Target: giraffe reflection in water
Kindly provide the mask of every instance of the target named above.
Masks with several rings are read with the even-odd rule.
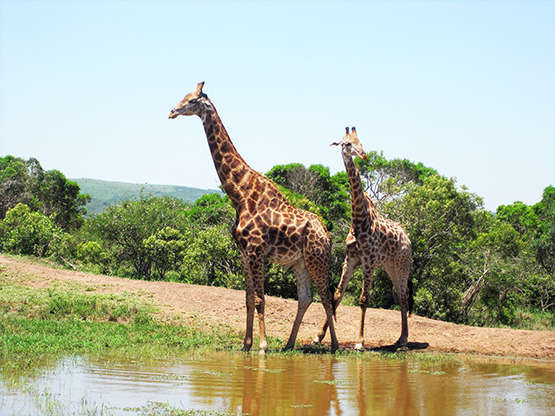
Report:
[[[162,403],[178,409],[212,413],[291,416],[412,415],[520,415],[551,416],[555,407],[555,367],[553,363],[534,361],[526,365],[520,360],[497,360],[491,357],[444,360],[437,361],[428,355],[406,354],[404,360],[394,356],[368,353],[346,356],[326,354],[274,355],[216,352],[199,352],[168,360],[160,359],[143,361],[140,357],[67,357],[58,361],[36,362],[31,368],[26,360],[23,366],[28,375],[18,374],[16,386],[7,387],[11,375],[3,373],[0,361],[0,414],[36,414],[36,396],[56,397],[57,401],[66,404],[66,414],[82,414],[82,401],[75,398],[86,397],[89,402],[118,415],[129,414],[125,409],[139,408],[152,403]],[[25,396],[30,394],[27,407]],[[20,385],[22,376],[26,383]]]
[[[234,355],[218,361],[192,363],[193,374],[200,374],[201,369],[214,368],[222,372],[213,374],[209,372],[190,378],[191,397],[202,398],[202,408],[237,414],[294,416],[298,415],[317,416],[423,415],[438,416],[465,414],[522,414],[549,415],[555,404],[555,367],[540,368],[468,362],[423,362],[364,356],[343,358],[332,355],[268,356]]]

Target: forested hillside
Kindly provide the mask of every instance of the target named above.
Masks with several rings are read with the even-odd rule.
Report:
[[[126,183],[81,178],[79,179],[70,179],[79,185],[82,193],[90,195],[91,199],[86,206],[88,216],[102,212],[107,207],[121,202],[128,199],[137,199],[142,195],[159,197],[168,196],[183,200],[189,203],[193,203],[204,194],[214,193],[218,193],[222,194],[221,191],[214,189],[203,189],[180,186],[164,185],[142,184]]]
[[[414,311],[420,315],[446,321],[476,325],[538,329],[555,327],[555,187],[547,184],[536,205],[527,205],[520,202],[498,207],[495,213],[486,211],[479,196],[431,168],[405,160],[388,160],[376,152],[369,153],[366,161],[357,160],[368,193],[381,213],[403,225],[412,241],[413,252],[411,273],[415,294]],[[216,193],[204,195],[192,203],[168,195],[158,196],[146,192],[107,207],[96,215],[87,218],[85,207],[91,196],[81,194],[79,185],[58,171],[44,171],[36,159],[28,160],[7,156],[0,159],[0,252],[48,257],[70,268],[141,279],[174,281],[243,289],[244,281],[237,249],[230,235],[236,215],[227,196]],[[350,224],[349,184],[345,171],[331,176],[328,168],[320,165],[277,165],[266,174],[279,185],[284,195],[293,205],[317,213],[328,227],[333,241],[332,263],[330,269],[333,288],[338,285],[345,253],[345,240]],[[292,298],[296,297],[296,283],[292,271],[270,264],[266,268],[266,294]],[[383,270],[378,270],[374,279],[370,307],[397,308],[391,282]],[[357,269],[348,288],[344,302],[358,304],[362,272]]]

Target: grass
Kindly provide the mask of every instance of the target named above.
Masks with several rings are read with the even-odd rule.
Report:
[[[214,411],[194,410],[186,410],[177,408],[161,402],[151,402],[147,405],[139,408],[128,409],[124,409],[128,411],[136,411],[139,416],[148,416],[152,415],[167,416],[237,416],[242,414],[235,413]]]
[[[179,320],[172,324],[159,322],[156,314],[158,310],[155,304],[132,293],[97,293],[94,288],[75,283],[54,283],[44,288],[33,288],[31,284],[37,280],[36,276],[15,276],[0,267],[0,365],[4,367],[32,365],[39,356],[47,354],[95,354],[116,353],[149,356],[166,355],[172,350],[181,352],[200,349],[215,350],[236,348],[241,342],[240,334],[229,329],[220,327],[202,331],[199,327],[181,325]]]

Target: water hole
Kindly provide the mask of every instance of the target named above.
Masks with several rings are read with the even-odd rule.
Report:
[[[294,415],[505,415],[551,415],[555,410],[555,364],[537,362],[518,363],[501,360],[468,358],[442,361],[384,359],[379,357],[315,355],[269,355],[262,357],[255,354],[221,352],[145,362],[134,357],[65,357],[37,365],[42,367],[31,376],[17,382],[4,373],[0,362],[0,415],[86,414],[111,415],[139,415],[170,414],[167,409],[194,410],[213,412],[203,414]]]

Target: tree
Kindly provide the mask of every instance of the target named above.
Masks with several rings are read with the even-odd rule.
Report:
[[[538,234],[533,244],[533,246],[536,251],[536,257],[539,263],[552,279],[555,279],[555,187],[549,186],[545,188],[542,199],[534,208],[538,214],[540,222],[538,229]]]
[[[275,183],[288,189],[293,193],[299,194],[304,196],[318,205],[322,205],[322,196],[318,191],[319,174],[304,167],[306,166],[299,163],[293,163],[286,165],[278,165],[273,167],[266,175],[268,178],[272,179]]]
[[[235,222],[236,213],[227,195],[221,196],[215,193],[202,195],[186,213],[187,216],[194,225],[203,228],[209,226],[224,224],[228,225],[230,228]]]
[[[152,257],[144,243],[150,236],[154,235],[165,227],[182,229],[186,220],[185,212],[189,209],[189,205],[177,199],[166,196],[162,198],[150,197],[143,197],[138,200],[129,200],[109,207],[102,213],[95,217],[88,223],[91,233],[106,244],[116,252],[119,260],[125,262],[131,262],[135,274],[142,278],[150,278],[152,271]]]
[[[0,246],[3,251],[16,254],[33,255],[41,257],[45,256],[50,244],[56,235],[62,232],[52,221],[43,214],[38,212],[32,212],[28,206],[20,203],[6,213],[4,220],[0,221]]]
[[[518,269],[522,274],[519,285],[516,289],[521,295],[521,305],[526,308],[538,309],[543,312],[555,309],[555,189],[552,185],[544,189],[542,200],[533,206],[529,206],[519,201],[510,205],[497,207],[496,219],[510,225],[520,236],[524,247],[518,260]]]
[[[83,215],[87,214],[84,207],[91,199],[89,195],[80,194],[80,187],[76,182],[68,180],[60,171],[56,170],[46,171],[44,178],[44,182],[39,185],[41,190],[39,198],[42,202],[41,211],[48,215],[52,215],[54,223],[63,229],[67,231],[78,229],[83,225]]]
[[[421,163],[416,164],[406,159],[394,159],[389,161],[383,156],[383,152],[378,153],[373,151],[368,153],[366,161],[356,157],[356,162],[360,171],[361,178],[366,185],[365,190],[375,203],[379,206],[396,199],[402,199],[411,188],[412,185],[423,185],[425,179],[433,175],[438,175],[437,171],[431,168],[426,167]]]
[[[415,308],[417,313],[438,319],[456,321],[460,320],[460,307],[464,281],[464,270],[461,260],[465,248],[476,236],[474,213],[481,208],[481,200],[475,195],[468,192],[464,189],[458,190],[454,179],[448,179],[439,175],[426,176],[421,185],[413,184],[407,188],[407,192],[401,201],[390,201],[385,207],[384,211],[390,218],[401,223],[407,231],[412,242],[413,260],[411,275],[414,283],[415,299]]]
[[[166,227],[153,234],[144,241],[144,246],[146,250],[147,260],[151,262],[158,279],[162,280],[167,272],[171,270],[178,270],[182,263],[185,255],[184,251],[187,243],[180,231],[170,227]]]
[[[515,295],[519,297],[523,287],[523,264],[526,260],[523,252],[526,245],[522,240],[518,232],[509,224],[486,211],[480,211],[475,214],[477,237],[469,242],[461,257],[466,277],[461,303],[461,314],[463,319],[473,323],[485,324],[487,321],[508,324],[515,310],[511,302]],[[477,298],[480,304],[472,311],[472,306]],[[488,309],[486,314],[483,309],[486,304]]]
[[[45,172],[38,161],[32,157],[27,161],[12,156],[0,157],[0,219],[4,218],[8,210],[20,203],[27,205],[33,211],[39,211],[51,219],[59,227],[66,231],[76,230],[83,225],[83,217],[86,213],[85,205],[90,201],[90,196],[81,194],[78,184],[67,179],[61,172],[54,170]]]
[[[510,205],[502,205],[497,208],[496,214],[496,218],[511,225],[519,234],[524,239],[530,241],[536,238],[538,232],[541,226],[541,221],[538,215],[538,204],[534,207],[527,205],[520,201],[517,201]]]
[[[265,175],[276,183],[281,189],[285,188],[290,192],[283,192],[288,202],[299,208],[311,211],[319,215],[330,232],[332,232],[336,224],[342,219],[348,218],[350,214],[350,207],[348,203],[348,179],[345,172],[331,176],[328,168],[321,165],[311,165],[308,169],[298,162],[287,165],[276,165]],[[303,198],[296,197],[296,195],[302,196]]]
[[[244,289],[244,279],[238,250],[229,230],[226,225],[211,226],[199,231],[190,242],[185,249],[183,264],[181,271],[186,282],[211,286],[221,286],[233,289]]]
[[[0,157],[0,220],[4,218],[7,212],[19,203],[29,205],[32,197],[28,190],[27,181],[28,173],[26,163],[23,159],[16,158],[9,155],[5,157]]]

